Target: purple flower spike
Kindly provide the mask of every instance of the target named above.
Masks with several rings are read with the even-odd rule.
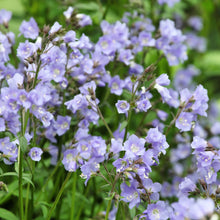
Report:
[[[130,107],[129,103],[127,101],[121,100],[117,100],[119,101],[115,104],[119,114],[123,113],[127,113]]]
[[[36,147],[32,147],[34,148],[31,148],[30,152],[28,154],[31,158],[33,161],[40,161],[41,160],[41,156],[43,152],[41,148]]]

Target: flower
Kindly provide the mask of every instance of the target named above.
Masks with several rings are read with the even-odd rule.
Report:
[[[193,114],[189,112],[181,112],[181,113],[177,119],[175,123],[175,126],[179,129],[181,130],[179,131],[190,131],[190,130],[192,126],[192,122],[193,122],[195,118]]]
[[[54,127],[55,128],[58,135],[60,136],[64,134],[67,130],[69,130],[70,125],[71,117],[67,116],[63,116],[59,115],[57,117],[57,121],[55,122]]]
[[[130,107],[129,103],[127,101],[121,100],[117,100],[119,101],[115,104],[119,114],[123,113],[127,113]]]
[[[35,20],[33,19],[35,18],[30,18],[30,20],[28,21],[23,21],[19,29],[22,34],[23,34],[25,38],[35,39],[37,38],[39,33],[39,29],[37,24]]]
[[[169,218],[169,214],[167,209],[166,206],[165,202],[161,201],[156,202],[158,203],[152,204],[148,204],[148,206],[147,210],[144,211],[143,214],[147,215],[149,220],[165,220]]]
[[[124,142],[124,148],[126,152],[125,157],[128,158],[133,159],[144,154],[145,150],[144,146],[145,144],[145,140],[142,138],[137,137],[136,135],[132,134],[133,135],[129,136],[128,140]]]
[[[130,182],[130,186],[129,187],[126,183],[122,183],[121,186],[121,196],[124,197],[120,200],[122,200],[129,203],[129,208],[132,209],[132,208],[140,203],[140,195],[138,191],[137,190],[138,182],[134,180]]]
[[[41,148],[36,147],[32,147],[34,148],[31,148],[28,154],[30,156],[33,161],[40,161],[41,160],[41,156],[43,152]]]
[[[2,24],[7,25],[11,18],[12,14],[12,12],[10,11],[4,10],[6,9],[1,9],[0,12],[0,24]]]
[[[75,149],[69,149],[65,151],[64,154],[62,162],[64,166],[67,171],[72,172],[76,171],[77,167],[77,161],[78,151]]]

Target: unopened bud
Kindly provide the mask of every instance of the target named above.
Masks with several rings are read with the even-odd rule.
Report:
[[[44,25],[43,29],[43,33],[45,34],[49,34],[48,33],[50,29],[50,26],[48,25]]]
[[[144,71],[145,73],[149,73],[154,71],[156,69],[154,64],[151,64],[151,65],[147,67]]]

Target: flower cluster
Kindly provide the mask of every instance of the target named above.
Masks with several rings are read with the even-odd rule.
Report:
[[[12,65],[9,58],[15,42],[15,35],[7,30],[11,13],[1,9],[0,14],[0,23],[7,31],[0,33],[0,132],[4,133],[0,139],[0,150],[5,164],[12,164],[18,161],[21,151],[33,161],[39,161],[45,156],[44,152],[49,152],[51,156],[51,165],[61,161],[66,171],[71,172],[81,171],[81,177],[86,179],[85,184],[94,176],[102,177],[111,186],[112,200],[117,211],[120,202],[128,203],[130,209],[143,206],[138,215],[140,219],[199,219],[212,214],[215,210],[216,194],[218,187],[217,173],[220,169],[220,152],[217,148],[220,142],[218,137],[220,125],[217,121],[209,131],[215,136],[207,142],[204,128],[197,122],[200,116],[207,116],[208,103],[209,99],[206,89],[201,85],[196,86],[192,82],[193,77],[200,73],[198,69],[191,65],[184,69],[179,69],[175,76],[173,86],[168,73],[158,74],[156,68],[161,59],[165,58],[168,66],[175,66],[187,60],[187,48],[196,49],[200,52],[204,51],[204,47],[192,44],[193,38],[191,33],[184,35],[182,31],[175,27],[174,21],[167,19],[158,21],[159,27],[154,26],[152,20],[136,13],[125,13],[122,20],[111,24],[107,21],[102,21],[100,25],[102,33],[96,43],[92,42],[89,37],[84,34],[79,36],[73,29],[69,29],[56,22],[50,27],[46,25],[41,31],[33,17],[28,21],[23,21],[19,28],[20,34],[24,36],[26,42],[20,42],[17,49],[15,59],[20,65]],[[82,27],[93,24],[91,18],[83,14],[77,14],[74,8],[70,7],[63,13],[68,25],[77,23],[76,27]],[[154,181],[153,175],[163,162],[166,156],[171,163],[170,175],[176,174],[172,181],[165,178],[164,182]],[[154,49],[160,56],[150,65],[146,68],[144,63],[139,63],[137,56]],[[202,30],[202,21],[197,17],[191,17],[187,23],[196,31]],[[191,167],[191,174],[185,175],[183,164],[190,156],[195,165]],[[169,131],[175,123],[173,130],[177,133],[174,143],[169,143]],[[179,0],[167,1],[158,0],[159,4],[167,4],[171,7]],[[116,131],[112,132],[111,122],[112,118],[119,119],[114,123]],[[111,119],[107,121],[104,116],[108,109],[111,113]],[[176,197],[175,202],[165,202],[167,197]],[[146,122],[147,114],[153,112],[155,116],[149,117],[151,122]],[[143,116],[138,126],[134,116]],[[106,170],[106,177],[102,172],[102,165]],[[95,132],[96,128],[101,128],[102,132]],[[184,132],[193,131],[194,136]],[[105,162],[111,167],[111,171],[106,167]],[[120,73],[121,68],[127,73]],[[105,96],[100,95],[104,90]]]

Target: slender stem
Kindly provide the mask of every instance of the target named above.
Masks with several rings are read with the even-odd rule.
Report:
[[[66,178],[63,183],[60,190],[59,191],[54,203],[53,204],[50,210],[49,211],[48,215],[47,216],[46,220],[50,220],[54,210],[56,207],[57,203],[58,203],[63,192],[66,184],[68,181],[72,173],[70,172],[69,172],[66,177]]]
[[[77,172],[74,172],[73,177],[73,181],[72,192],[72,196],[71,209],[70,220],[74,220],[75,208],[75,198],[76,186],[77,176]]]
[[[19,174],[19,214],[20,220],[21,220],[25,219],[23,217],[23,195],[22,180],[22,171],[23,157],[23,153],[21,149],[21,147],[19,144],[18,154],[18,158]]]
[[[109,213],[111,208],[112,199],[110,199],[108,203],[105,217],[105,220],[108,220]]]
[[[33,87],[34,89],[36,87],[38,75],[40,69],[41,63],[40,61],[39,64],[38,63],[37,67],[34,80]]]
[[[105,126],[108,131],[110,136],[112,137],[110,138],[114,138],[113,134],[107,123],[104,118],[99,107],[98,106],[97,104],[96,108],[98,112],[98,113],[102,120]]]
[[[131,104],[128,112],[127,123],[127,125],[125,129],[125,134],[124,135],[123,142],[125,142],[125,139],[126,141],[128,131],[129,123],[131,119],[131,117],[132,109]],[[133,102],[135,96],[136,90],[134,88],[135,85],[133,83],[132,88],[132,96],[130,102],[130,104]]]
[[[112,197],[109,201],[107,207],[105,218],[105,220],[108,220],[109,213],[111,208],[111,204],[113,199],[113,195]],[[111,193],[115,192],[114,191],[115,186],[119,177],[119,174],[116,174],[114,181],[114,183],[112,185]]]
[[[28,220],[28,212],[29,206],[28,208],[29,203],[28,205],[29,201],[29,197],[30,183],[28,183],[26,195],[25,208],[25,220]]]
[[[34,202],[34,189],[35,188],[31,187],[31,200],[30,204],[29,213],[28,217],[30,217],[27,219],[32,219],[33,212]],[[35,161],[31,160],[31,164],[32,176],[31,180],[34,184],[34,179],[35,165]]]

